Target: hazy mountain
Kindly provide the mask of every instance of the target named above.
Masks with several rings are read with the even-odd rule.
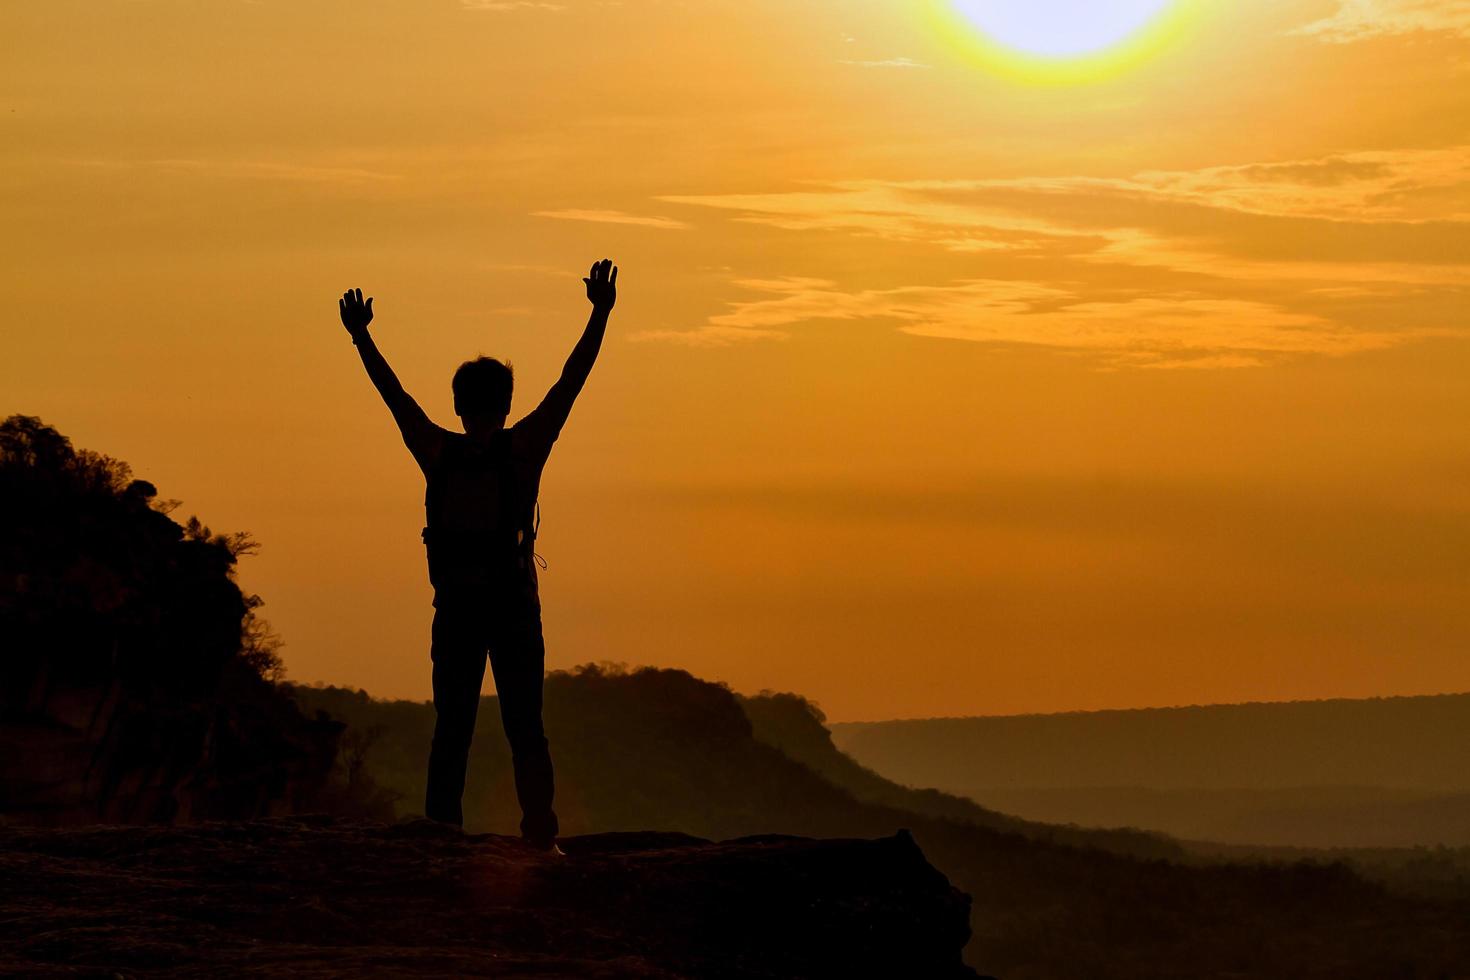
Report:
[[[739,699],[725,688],[669,669],[622,672],[586,668],[546,679],[546,721],[558,772],[558,805],[567,833],[653,828],[718,838],[770,833],[873,838],[909,828],[931,862],[974,899],[968,962],[983,972],[1005,977],[1169,978],[1224,972],[1243,977],[1357,977],[1454,975],[1470,945],[1470,921],[1461,892],[1451,888],[1438,901],[1401,895],[1356,875],[1340,863],[1208,863],[1159,836],[1036,826],[991,812],[959,798],[897,787],[838,754],[815,708],[791,695]],[[346,720],[349,733],[366,733],[359,762],[364,775],[399,794],[401,813],[418,812],[433,708],[424,703],[375,701],[364,693],[328,688],[295,688],[300,705]],[[517,817],[496,699],[481,699],[481,723],[472,753],[465,811],[473,829],[509,832]]]
[[[1332,847],[1470,844],[1470,694],[1230,705],[999,717],[953,718],[832,725],[836,745],[876,772],[906,785],[937,787],[1001,811],[1036,820],[1111,827],[1128,826],[1158,830],[1178,836],[1235,843]]]

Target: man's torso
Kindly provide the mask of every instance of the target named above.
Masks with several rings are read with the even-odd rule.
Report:
[[[535,590],[534,545],[534,515],[541,473],[551,447],[536,440],[535,433],[518,424],[483,441],[443,429],[437,456],[419,461],[426,479],[426,526],[424,536],[429,549],[430,576],[439,596],[450,593]]]

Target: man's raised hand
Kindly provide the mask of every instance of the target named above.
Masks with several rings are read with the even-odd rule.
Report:
[[[354,339],[366,331],[373,318],[372,296],[364,302],[361,289],[349,289],[339,301],[339,311],[343,325]]]
[[[605,259],[592,265],[589,276],[583,280],[586,287],[587,297],[595,309],[603,311],[610,311],[616,303],[616,292],[617,270],[610,259]]]

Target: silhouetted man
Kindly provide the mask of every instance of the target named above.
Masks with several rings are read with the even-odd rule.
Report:
[[[487,653],[498,693],[504,729],[511,748],[523,837],[539,847],[554,851],[558,826],[553,807],[553,768],[541,718],[544,651],[534,548],[537,497],[542,469],[598,354],[616,295],[617,270],[608,259],[594,264],[584,286],[594,309],[559,378],[538,406],[522,420],[506,429],[514,380],[509,366],[486,356],[463,363],[452,379],[454,408],[466,431],[457,434],[435,425],[403,387],[369,335],[373,300],[351,289],[339,301],[340,314],[373,383],[388,406],[427,483],[425,540],[435,608],[431,641],[432,683],[436,722],[430,754],[425,812],[429,819],[462,826],[462,795]]]

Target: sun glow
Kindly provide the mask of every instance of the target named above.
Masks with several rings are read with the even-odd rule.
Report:
[[[1177,35],[1188,19],[1187,12],[1199,6],[1196,0],[937,0],[933,7],[949,25],[948,36],[988,68],[1035,82],[1064,84],[1105,78],[1139,62]]]
[[[1009,0],[955,0],[959,11],[990,37],[1008,47],[1047,58],[1071,58],[1092,54],[1124,41],[1145,27],[1171,5],[1171,0]]]

